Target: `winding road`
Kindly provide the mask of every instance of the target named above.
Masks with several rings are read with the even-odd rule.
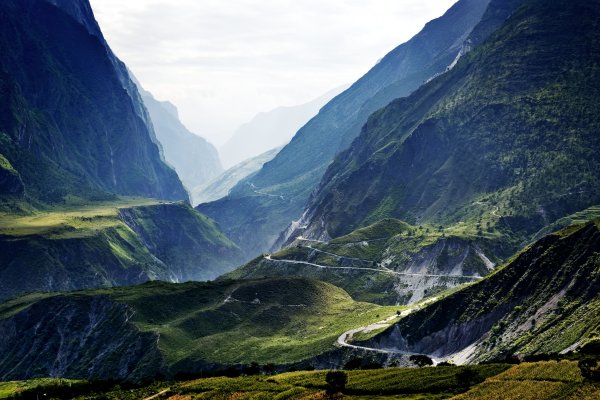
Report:
[[[388,349],[380,349],[354,345],[349,343],[355,334],[360,333],[369,333],[381,329],[391,327],[392,323],[409,315],[412,313],[421,309],[428,304],[437,301],[439,297],[433,297],[417,304],[401,312],[400,315],[394,315],[376,323],[346,331],[339,336],[336,342],[338,346],[343,347],[379,353],[388,354],[414,355],[418,354],[404,351]],[[432,359],[436,365],[440,360]]]
[[[166,393],[171,389],[169,388],[167,388],[158,393],[148,397],[147,397],[142,400],[152,400],[156,399]]]
[[[399,276],[435,277],[441,277],[460,278],[476,280],[481,280],[480,276],[453,275],[445,274],[430,274],[410,273],[398,272],[388,269],[383,269],[363,267],[353,267],[331,266],[327,266],[304,261],[281,259],[273,259],[271,255],[267,255],[263,258],[268,261],[292,264],[297,264],[309,266],[316,268],[322,269],[345,270],[353,270],[373,272]]]

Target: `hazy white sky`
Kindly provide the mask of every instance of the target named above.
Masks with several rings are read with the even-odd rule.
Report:
[[[388,52],[414,35],[430,20],[442,15],[456,0],[137,0],[90,0],[94,11],[106,38],[115,52],[132,70],[144,86],[160,100],[169,100],[178,106],[182,120],[191,130],[218,145],[226,141],[236,128],[259,112],[268,111],[278,106],[302,104],[338,86],[355,81]]]

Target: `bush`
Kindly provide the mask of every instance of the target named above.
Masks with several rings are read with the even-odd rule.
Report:
[[[326,375],[327,389],[326,391],[329,398],[333,398],[337,393],[342,393],[345,389],[346,385],[348,381],[348,377],[346,373],[342,371],[329,371]]]
[[[430,366],[433,365],[433,360],[429,357],[425,355],[414,355],[410,356],[409,360],[417,366],[420,367]]]

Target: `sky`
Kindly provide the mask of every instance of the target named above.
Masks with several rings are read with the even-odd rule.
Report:
[[[110,46],[134,73],[146,90],[152,92],[157,99],[170,101],[178,107],[181,119],[189,129],[217,145],[223,144],[238,127],[259,113],[279,107],[303,104],[339,86],[352,83],[362,76],[383,56],[421,30],[425,23],[442,15],[456,0],[170,0],[90,0],[97,19]]]

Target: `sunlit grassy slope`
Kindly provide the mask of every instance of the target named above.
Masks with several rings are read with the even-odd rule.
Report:
[[[402,369],[394,368],[377,370],[347,371],[348,379],[343,398],[351,400],[390,400],[394,399],[427,400],[453,399],[458,400],[482,399],[529,400],[591,400],[600,397],[600,385],[583,381],[576,363],[565,361],[529,363],[513,366],[502,364],[496,364],[466,367],[442,367],[415,369]],[[137,389],[125,389],[118,387],[94,391],[92,386],[77,397],[66,396],[62,398],[86,400],[129,400],[145,398],[153,394],[163,393],[155,398],[162,400],[235,399],[324,400],[327,386],[325,379],[326,371],[288,373],[272,376],[245,376],[234,378],[220,377],[181,382],[164,382]],[[34,399],[36,393],[42,393],[52,387],[76,384],[47,379],[23,382],[12,382],[0,384],[0,399],[8,399],[13,394],[20,391]]]
[[[19,237],[37,235],[52,239],[60,239],[82,237],[88,237],[104,229],[124,225],[118,218],[119,209],[124,208],[153,205],[162,203],[156,200],[140,198],[122,198],[118,200],[68,206],[54,207],[48,210],[40,211],[32,211],[26,214],[16,214],[8,212],[0,212],[0,235]]]
[[[173,284],[154,282],[139,286],[82,292],[65,295],[71,308],[76,309],[90,296],[109,296],[113,301],[128,305],[133,311],[132,321],[138,330],[159,334],[158,346],[164,356],[167,370],[174,372],[193,370],[206,363],[232,364],[253,362],[282,364],[302,361],[333,349],[337,337],[348,330],[379,321],[396,313],[401,307],[383,307],[367,303],[356,302],[343,290],[326,283],[300,279],[267,279],[255,281]],[[32,306],[54,301],[53,296],[36,294],[0,304],[0,320],[15,316]],[[112,337],[97,338],[110,345]],[[47,331],[48,336],[57,335],[52,331]],[[47,357],[54,357],[50,350]]]
[[[68,204],[44,209],[23,208],[18,212],[0,211],[0,300],[31,292],[61,291],[136,284],[155,279],[170,281],[204,280],[215,278],[241,262],[240,250],[220,230],[213,221],[202,215],[183,202],[174,203],[140,198],[126,198],[109,201],[83,204],[73,197]]]

